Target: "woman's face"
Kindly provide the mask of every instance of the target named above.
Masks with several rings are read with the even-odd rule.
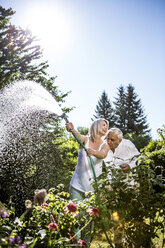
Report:
[[[100,124],[99,129],[99,134],[103,135],[102,136],[106,135],[106,134],[108,130],[108,126],[106,122],[104,121],[103,120]]]

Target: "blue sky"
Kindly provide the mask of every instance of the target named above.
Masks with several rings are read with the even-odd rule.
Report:
[[[121,84],[125,86],[131,83],[142,102],[153,137],[157,138],[156,129],[165,124],[165,58],[165,1],[161,0],[51,0],[27,0],[0,0],[1,5],[6,8],[10,7],[17,12],[12,19],[12,23],[23,28],[30,27],[33,33],[40,37],[44,55],[43,60],[48,60],[49,66],[49,73],[53,76],[57,75],[56,84],[62,92],[72,91],[66,99],[65,105],[69,107],[73,106],[77,107],[69,114],[69,118],[76,126],[84,126],[88,127],[91,123],[91,118],[95,112],[95,108],[102,93],[105,90],[112,103],[117,94],[117,89]]]

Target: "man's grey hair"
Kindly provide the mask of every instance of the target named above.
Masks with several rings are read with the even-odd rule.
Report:
[[[115,132],[113,133],[117,134],[119,140],[122,140],[123,136],[123,132],[118,128],[115,127],[111,128],[110,128],[107,133],[108,136],[109,132]]]

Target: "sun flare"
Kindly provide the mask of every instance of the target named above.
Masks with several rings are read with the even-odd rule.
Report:
[[[33,6],[33,7],[28,13],[28,27],[32,32],[33,35],[37,37],[40,41],[41,46],[45,49],[47,47],[49,47],[49,49],[62,50],[63,50],[68,43],[71,36],[70,34],[70,30],[67,19],[63,14],[62,16],[62,11],[60,12],[55,6],[45,5],[44,5],[40,4],[42,5]]]

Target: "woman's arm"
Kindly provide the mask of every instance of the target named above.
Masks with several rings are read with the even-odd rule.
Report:
[[[84,144],[86,144],[86,141],[87,137],[83,135],[81,135],[78,131],[74,129],[74,125],[70,122],[68,123],[66,123],[66,127],[67,131],[68,131],[76,135],[80,141]]]
[[[104,159],[107,155],[109,150],[109,146],[106,144],[105,144],[101,147],[103,148],[99,151],[95,150],[91,148],[88,148],[87,151],[87,155],[90,156],[94,156],[99,159]]]

